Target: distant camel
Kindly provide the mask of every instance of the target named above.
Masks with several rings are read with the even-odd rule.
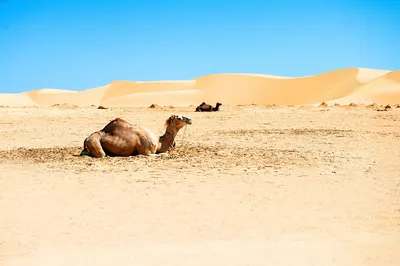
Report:
[[[199,112],[201,107],[207,104],[204,102],[203,102],[197,107],[196,108],[196,112]]]
[[[208,112],[217,111],[219,110],[219,106],[220,106],[223,104],[218,102],[216,103],[216,107],[211,107],[213,106],[206,104],[204,101],[203,103],[199,105],[196,109],[196,112]]]
[[[132,125],[126,121],[120,118],[117,118],[108,123],[102,130],[95,132],[85,139],[84,144],[84,148],[80,155],[86,155],[98,158],[109,156],[120,156],[124,157],[138,155],[150,155],[169,152],[175,145],[174,140],[179,130],[188,124],[192,124],[192,119],[181,115],[172,115],[165,121],[166,131],[164,135],[160,137],[158,137],[148,129]]]

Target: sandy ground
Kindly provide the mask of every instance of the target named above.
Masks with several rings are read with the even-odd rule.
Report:
[[[277,265],[375,265],[400,265],[400,107],[386,112],[379,112],[372,108],[331,107],[327,108],[305,107],[224,106],[219,113],[195,113],[192,108],[159,109],[139,108],[120,108],[101,110],[94,108],[0,108],[0,265]],[[159,135],[163,134],[163,123],[172,112],[191,116],[194,124],[179,132],[177,139],[177,149],[168,157],[141,157],[96,159],[76,156],[80,152],[84,138],[116,117],[121,117],[133,123],[148,127]]]

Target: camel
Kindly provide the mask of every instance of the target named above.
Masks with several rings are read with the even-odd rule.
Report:
[[[219,110],[219,106],[220,106],[223,104],[218,102],[216,103],[216,107],[211,107],[213,106],[206,104],[204,101],[203,103],[199,105],[196,109],[196,112],[208,112],[217,111]]]
[[[117,118],[108,123],[102,130],[94,132],[84,140],[83,149],[80,155],[85,155],[97,158],[101,158],[107,156],[116,156],[125,157],[137,155],[142,155],[147,156],[164,153],[165,154],[174,148],[175,144],[175,138],[179,130],[188,124],[192,124],[192,118],[180,115],[172,115],[165,121],[166,130],[164,135],[159,137],[149,130],[138,126],[132,125],[123,119]]]
[[[204,102],[203,102],[197,107],[196,108],[196,112],[202,111],[200,109],[200,108],[205,105],[207,104]]]

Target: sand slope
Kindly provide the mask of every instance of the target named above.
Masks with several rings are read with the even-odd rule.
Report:
[[[28,95],[24,94],[0,94],[0,106],[34,106],[38,104],[32,100]]]
[[[0,104],[10,106],[67,104],[80,105],[104,105],[112,107],[147,106],[153,103],[178,106],[193,105],[206,101],[213,104],[218,101],[226,105],[233,104],[269,104],[290,105],[313,104],[330,101],[345,103],[353,102],[362,103],[395,104],[400,102],[400,71],[392,71],[357,68],[348,68],[322,73],[317,75],[298,78],[251,74],[215,74],[199,77],[193,80],[161,81],[142,82],[132,81],[113,81],[108,85],[79,92],[49,89],[36,90],[20,94],[14,94],[0,95]]]
[[[347,104],[352,102],[359,103],[372,103],[374,102],[384,104],[396,104],[400,102],[400,71],[394,71],[381,76],[369,82],[358,87],[354,93],[347,96],[336,102],[343,104]]]
[[[37,90],[24,93],[26,95],[33,101],[38,105],[49,105],[60,104],[83,105],[98,105],[106,92],[110,88],[107,86],[100,87],[79,92],[73,91],[67,91],[59,90],[61,91],[53,90]]]
[[[199,90],[194,90],[195,81],[191,80],[184,80],[182,81],[168,81],[146,82],[139,82],[117,81],[110,84],[109,88],[102,99],[101,104],[108,106],[148,106],[154,103],[166,105],[185,105],[196,104],[199,98],[198,95]]]

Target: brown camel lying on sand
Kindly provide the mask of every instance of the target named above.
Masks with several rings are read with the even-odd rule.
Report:
[[[220,106],[223,104],[218,102],[216,103],[216,107],[211,107],[213,106],[206,104],[204,101],[203,103],[199,105],[196,109],[196,112],[206,112],[217,111],[219,110],[219,106]]]
[[[120,118],[117,118],[108,123],[102,130],[95,132],[85,139],[84,144],[84,148],[80,155],[86,155],[98,158],[109,156],[122,156],[124,157],[136,155],[152,155],[160,153],[165,153],[171,150],[175,145],[174,140],[179,130],[188,124],[192,124],[192,119],[181,115],[171,115],[166,121],[166,131],[164,135],[159,137],[147,129],[129,124],[128,122]]]

